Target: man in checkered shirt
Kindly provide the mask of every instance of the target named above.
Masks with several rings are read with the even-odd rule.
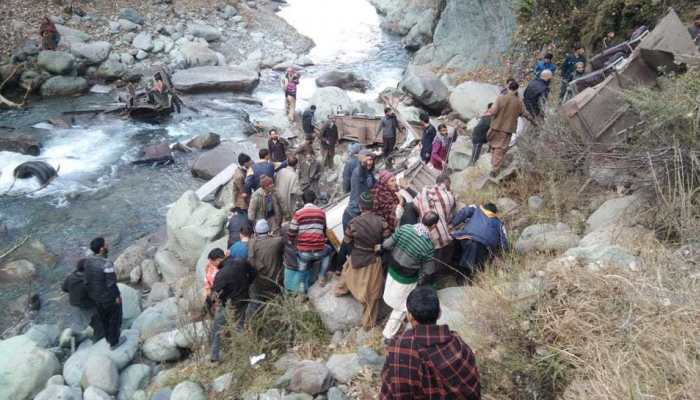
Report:
[[[415,289],[410,293],[406,302],[409,321],[412,327],[394,339],[389,346],[387,359],[382,371],[381,400],[438,399],[481,400],[480,378],[474,354],[468,345],[445,325],[436,325],[440,312],[440,305],[436,291],[428,286],[422,286]]]

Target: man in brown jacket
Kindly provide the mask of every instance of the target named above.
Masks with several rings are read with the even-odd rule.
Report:
[[[265,219],[261,219],[255,222],[255,237],[248,242],[248,261],[256,269],[256,277],[250,288],[250,295],[251,301],[246,310],[246,320],[250,319],[265,302],[273,298],[280,290],[283,274],[283,254],[284,242],[282,237],[270,234],[270,227],[268,223]]]
[[[487,135],[487,139],[492,152],[492,167],[491,176],[497,175],[501,167],[511,139],[512,134],[516,132],[518,119],[525,111],[523,103],[518,94],[519,84],[514,81],[510,81],[508,87],[508,92],[498,97],[494,105],[483,115],[492,117],[490,129]]]

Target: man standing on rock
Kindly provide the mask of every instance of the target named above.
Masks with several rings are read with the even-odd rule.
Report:
[[[388,354],[381,374],[382,382],[380,400],[429,399],[481,400],[480,376],[473,350],[455,333],[451,331],[448,325],[436,325],[441,313],[439,298],[435,290],[429,287],[419,287],[410,292],[406,300],[406,307],[411,328],[396,338],[388,348]]]
[[[476,271],[482,269],[485,263],[494,255],[508,249],[508,240],[504,224],[498,217],[498,208],[493,203],[487,203],[482,206],[470,205],[459,211],[451,221],[449,225],[450,231],[464,222],[463,228],[451,233],[454,239],[458,241],[461,251],[459,266],[468,278]]]
[[[324,162],[324,167],[330,170],[334,168],[335,147],[338,141],[338,128],[335,122],[335,117],[331,116],[324,124],[321,129],[321,151]]]
[[[250,297],[251,301],[246,310],[246,320],[249,320],[265,302],[271,299],[278,293],[280,288],[283,283],[283,258],[284,242],[282,237],[270,234],[270,228],[266,220],[262,219],[256,222],[255,227],[255,237],[248,243],[248,260],[257,271],[257,276],[250,288]]]
[[[480,118],[478,123],[472,132],[472,155],[469,166],[475,166],[480,156],[483,145],[487,142],[487,134],[490,129],[491,121],[491,117],[485,115]],[[487,106],[487,112],[493,105],[493,103],[489,103]]]
[[[434,269],[433,254],[433,244],[430,238],[430,231],[439,220],[439,216],[434,212],[428,212],[417,225],[402,225],[394,234],[383,242],[382,248],[391,252],[389,259],[385,262],[388,266],[388,274],[383,295],[383,301],[393,309],[383,331],[384,339],[391,339],[399,332],[404,321],[406,308],[406,300],[410,292],[419,285],[423,285],[426,281],[427,277],[432,274]]]
[[[490,174],[493,178],[497,176],[504,160],[512,136],[517,130],[517,125],[518,119],[525,111],[523,103],[518,94],[519,84],[512,80],[509,84],[507,93],[498,97],[495,103],[489,111],[484,116],[492,116],[491,126],[487,137],[492,153],[492,170]]]
[[[289,121],[293,123],[295,119],[295,113],[297,90],[298,85],[300,80],[299,76],[293,68],[288,68],[284,76],[281,81],[282,87],[285,93],[285,103],[287,116]]]
[[[267,176],[262,176],[260,188],[255,191],[251,197],[248,213],[248,217],[251,221],[266,220],[271,227],[273,232],[277,231],[286,218],[287,214],[287,210],[283,208],[281,199],[274,187],[273,179]]]
[[[324,210],[314,204],[316,200],[316,195],[312,190],[308,190],[303,193],[303,198],[305,205],[295,213],[289,226],[289,238],[296,246],[298,257],[298,270],[303,272],[307,270],[310,263],[321,260],[321,267],[319,273],[319,281],[322,286],[326,284],[326,276],[330,263],[330,258],[332,251],[331,246],[326,243],[326,215]]]
[[[275,184],[282,203],[282,207],[291,214],[301,207],[301,191],[299,186],[298,171],[297,173],[298,160],[295,155],[290,155],[287,159],[287,166],[277,171]]]
[[[305,141],[309,144],[313,144],[315,129],[315,116],[316,106],[312,104],[308,109],[303,112],[302,117],[302,126],[305,136]]]
[[[437,133],[435,128],[430,122],[430,116],[424,112],[420,114],[420,119],[423,126],[423,131],[421,141],[421,148],[420,155],[423,162],[428,163],[431,157],[433,142]]]
[[[352,174],[355,169],[359,164],[358,154],[362,149],[362,145],[358,143],[354,143],[349,146],[348,151],[348,158],[345,163],[343,171],[343,190],[346,194],[351,192],[351,182]]]
[[[249,170],[252,166],[253,162],[250,157],[244,153],[240,153],[238,156],[238,166],[235,171],[232,180],[234,205],[247,210],[250,197],[250,192],[246,186],[246,178]],[[240,203],[236,200],[239,199]]]
[[[284,162],[287,158],[287,150],[289,146],[288,141],[280,136],[276,129],[271,129],[269,132],[268,149],[270,156],[271,162]]]
[[[360,198],[360,206],[362,213],[351,221],[344,237],[343,241],[351,246],[350,256],[343,268],[341,280],[335,291],[335,296],[342,296],[349,293],[359,302],[363,305],[362,327],[366,330],[370,330],[375,326],[379,310],[383,290],[384,272],[379,252],[383,241],[390,233],[388,225],[381,217],[372,212],[373,206],[373,200],[371,195],[365,191]]]
[[[581,61],[584,65],[584,70],[587,61],[585,55],[585,50],[583,46],[577,43],[573,48],[573,53],[568,54],[561,66],[561,77],[562,79],[560,93],[560,100],[563,100],[567,90],[569,83],[573,80],[573,76],[577,65]]]
[[[87,284],[88,295],[96,305],[98,319],[101,324],[106,339],[113,351],[127,340],[119,335],[122,321],[122,299],[117,283],[117,279],[113,263],[107,259],[108,248],[104,238],[98,237],[91,241],[90,248],[94,255],[85,258],[85,276]]]
[[[342,220],[344,230],[347,230],[348,225],[351,220],[360,214],[359,199],[361,194],[370,191],[376,183],[376,179],[373,173],[374,169],[374,156],[369,149],[365,149],[360,152],[358,156],[359,164],[352,173],[351,182],[351,189],[348,206],[345,209]]]
[[[388,167],[391,165],[391,154],[393,151],[396,144],[397,134],[400,128],[397,118],[390,107],[386,107],[384,110],[384,114],[378,127],[378,133],[382,133],[383,149],[383,156]]]
[[[312,145],[306,142],[302,147],[299,153],[300,160],[300,165],[298,171],[299,186],[302,193],[308,190],[313,191],[318,197],[319,191],[319,185],[322,169],[321,165],[316,158]]]

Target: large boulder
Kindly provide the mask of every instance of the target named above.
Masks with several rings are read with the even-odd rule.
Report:
[[[298,364],[291,373],[291,380],[288,387],[291,392],[306,393],[312,395],[316,395],[327,391],[331,385],[332,380],[332,376],[329,369],[323,364],[318,362],[305,360]]]
[[[72,54],[80,59],[84,60],[91,65],[97,65],[108,59],[112,47],[109,42],[101,41],[85,43],[80,42],[71,44],[70,50]]]
[[[41,90],[41,95],[45,97],[60,96],[74,96],[85,92],[88,88],[88,83],[86,79],[81,77],[55,76],[42,83]]]
[[[0,399],[25,400],[31,399],[40,392],[49,378],[60,372],[60,363],[53,353],[36,345],[35,341],[24,335],[19,335],[0,342],[0,389]]]
[[[159,333],[171,331],[176,328],[178,320],[179,314],[177,303],[175,298],[169,298],[154,305],[146,309],[136,318],[132,324],[132,329],[136,330],[140,334],[140,338],[144,340]]]
[[[547,264],[547,270],[551,272],[555,271],[569,273],[575,273],[575,269],[583,267],[592,272],[603,270],[609,268],[613,268],[631,271],[638,271],[641,267],[641,260],[637,257],[631,254],[628,250],[616,245],[595,245],[586,247],[577,247],[570,249],[559,258]]]
[[[122,302],[122,317],[124,326],[128,326],[134,319],[140,315],[141,311],[141,296],[139,291],[125,284],[119,283],[118,286],[121,294]]]
[[[179,359],[181,355],[180,351],[176,344],[175,339],[176,331],[170,331],[168,332],[163,332],[149,338],[144,342],[142,350],[146,358],[153,361],[158,362],[173,361]]]
[[[565,224],[560,223],[556,224],[538,224],[529,226],[524,229],[515,245],[515,250],[521,253],[526,253],[536,251],[549,252],[564,251],[576,246],[580,238]]]
[[[452,145],[448,163],[450,168],[456,171],[462,171],[469,167],[471,161],[473,145],[471,139],[463,136],[458,136],[457,140]]]
[[[609,225],[600,229],[587,234],[583,237],[578,245],[580,247],[589,247],[599,245],[616,245],[634,252],[640,251],[646,248],[656,240],[654,232],[643,227],[638,226],[632,227],[628,227],[620,225]]]
[[[4,281],[27,281],[36,275],[36,268],[34,264],[27,260],[22,259],[9,262],[1,266],[0,267],[0,277]]]
[[[107,81],[110,81],[122,78],[126,74],[128,70],[126,65],[120,61],[111,59],[109,59],[100,64],[96,72],[96,76]]]
[[[82,31],[78,30],[59,24],[55,24],[57,30],[60,35],[60,40],[59,44],[70,48],[71,45],[77,43],[86,42],[90,39],[90,35]]]
[[[176,71],[172,78],[173,84],[175,88],[184,92],[211,91],[252,91],[257,85],[259,81],[259,75],[257,72],[238,67],[226,66],[205,66]]]
[[[210,133],[202,134],[198,135],[188,141],[186,144],[188,147],[200,150],[208,150],[213,148],[217,146],[221,143],[221,138],[218,134],[209,132]]]
[[[70,356],[63,365],[63,375],[66,382],[69,386],[79,386],[85,370],[88,359],[94,355],[102,355],[108,357],[114,364],[119,371],[127,366],[134,358],[139,348],[139,331],[132,329],[122,330],[121,335],[127,340],[115,350],[111,350],[110,345],[103,339],[94,344],[88,340],[82,342],[77,351]]]
[[[201,154],[194,162],[191,169],[193,176],[206,180],[209,180],[234,163],[237,163],[237,158],[242,149],[241,146],[231,142],[226,142],[218,146]]]
[[[149,145],[140,150],[138,155],[132,163],[139,165],[147,164],[150,165],[162,165],[174,162],[171,146],[167,143],[159,143],[157,144]]]
[[[618,224],[626,226],[634,225],[637,220],[636,217],[642,209],[643,204],[640,198],[636,194],[622,197],[609,200],[602,204],[587,220],[587,227],[586,232],[589,233],[603,228],[610,225],[614,225]]]
[[[75,69],[75,59],[71,54],[60,51],[45,50],[39,53],[37,60],[37,65],[43,70],[56,75],[68,75]]]
[[[179,55],[180,59],[179,59],[183,66],[190,68],[194,67],[211,66],[220,65],[220,54],[214,51],[208,47],[207,43],[197,42],[187,42],[182,44],[179,48],[173,51],[172,54]],[[178,59],[177,55],[174,59]]]
[[[209,25],[203,24],[194,23],[189,25],[188,29],[189,33],[196,37],[201,38],[209,42],[216,41],[221,38],[221,33],[219,29]]]
[[[184,381],[175,386],[170,396],[170,400],[206,400],[207,396],[203,388],[199,384],[189,381]]]
[[[115,272],[119,280],[124,280],[128,279],[132,270],[141,265],[143,261],[147,259],[149,255],[149,248],[153,245],[152,241],[154,240],[150,235],[135,242],[125,249],[116,259],[114,263]]]
[[[433,72],[426,68],[412,66],[408,68],[400,84],[402,90],[411,95],[416,102],[428,109],[434,112],[440,112],[449,105],[448,99],[449,95],[449,91],[447,87]]]
[[[88,387],[83,394],[83,400],[113,400],[113,396],[110,395],[104,391],[98,388],[94,387]]]
[[[44,348],[51,348],[57,345],[60,334],[59,326],[54,324],[34,324],[23,334],[32,340],[38,346]]]
[[[495,85],[484,83],[471,81],[467,81],[456,87],[449,96],[449,103],[452,109],[464,120],[476,118],[486,111],[488,104],[494,102],[500,93],[500,88]]]
[[[359,362],[359,356],[354,353],[349,353],[347,354],[333,354],[327,361],[326,366],[337,381],[344,384],[348,384],[356,376],[361,372],[362,367]]]
[[[133,364],[124,369],[121,373],[119,379],[119,388],[117,400],[131,400],[136,392],[147,387],[151,376],[151,367],[144,364]]]
[[[86,362],[81,382],[81,386],[85,389],[90,386],[95,387],[113,395],[117,393],[119,386],[119,373],[115,364],[110,358],[102,354],[96,353],[89,356]]]
[[[329,71],[316,78],[316,85],[319,87],[338,87],[345,90],[356,90],[364,93],[368,88],[369,82],[365,79],[360,78],[352,72],[334,71]]]
[[[153,40],[152,35],[148,32],[144,31],[135,36],[132,42],[133,47],[140,50],[146,51],[150,51],[153,47]]]
[[[55,385],[51,384],[46,386],[46,388],[39,393],[34,397],[34,400],[83,400],[83,397],[79,388],[73,388],[63,385]]]
[[[145,306],[149,307],[167,299],[172,297],[171,291],[169,285],[163,282],[155,282],[151,287],[151,289],[145,302]]]
[[[309,299],[315,309],[320,315],[325,327],[331,332],[339,331],[359,326],[362,318],[363,308],[352,296],[337,297],[334,293],[335,281],[324,286],[316,284],[310,288],[308,293]]]
[[[325,122],[329,116],[336,114],[339,109],[346,113],[352,113],[354,109],[354,106],[352,101],[346,92],[337,87],[323,87],[315,90],[315,91],[310,101],[310,104],[316,105],[315,119],[320,123]]]

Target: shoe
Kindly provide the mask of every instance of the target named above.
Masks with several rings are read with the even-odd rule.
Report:
[[[116,345],[112,345],[110,346],[110,350],[115,350],[119,347],[126,342],[126,338],[122,336],[120,336],[120,337],[117,344]]]

